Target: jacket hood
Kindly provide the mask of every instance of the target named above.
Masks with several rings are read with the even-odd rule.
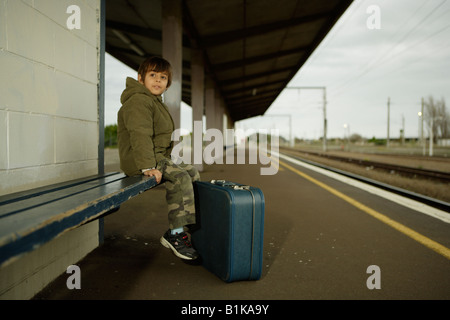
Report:
[[[126,82],[126,87],[121,96],[121,103],[123,104],[134,95],[137,94],[144,94],[154,99],[157,99],[161,101],[161,97],[153,95],[147,88],[136,80],[130,77],[127,77]]]

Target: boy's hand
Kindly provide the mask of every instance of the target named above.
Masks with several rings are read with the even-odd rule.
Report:
[[[155,177],[158,184],[160,183],[162,178],[162,174],[159,170],[155,169],[151,169],[151,170],[144,171],[143,174],[147,176],[153,176]]]

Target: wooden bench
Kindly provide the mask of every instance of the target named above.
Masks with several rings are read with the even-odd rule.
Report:
[[[31,251],[64,233],[81,225],[99,218],[117,210],[123,202],[157,185],[155,177],[138,176],[128,177],[122,173],[117,172],[88,177],[7,195],[0,197],[0,266],[25,253]]]

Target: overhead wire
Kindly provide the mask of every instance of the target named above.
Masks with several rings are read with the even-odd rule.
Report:
[[[394,49],[400,45],[405,43],[408,37],[429,19],[447,0],[444,0],[438,4],[411,29],[398,40],[389,48],[371,63],[361,72],[357,75],[352,77],[341,84],[336,86],[330,91],[333,96],[337,96],[343,93],[350,85],[364,76],[374,69],[379,67],[384,64],[392,61],[392,56],[386,56]],[[403,25],[397,30],[396,34],[414,17],[416,13],[420,11],[426,2],[425,2],[420,6],[415,11]],[[450,26],[446,26],[436,32],[436,34],[440,33]],[[429,40],[431,36],[427,36],[420,42],[424,42]],[[403,52],[407,49],[412,47],[416,45],[412,45],[409,47],[405,48],[400,52]],[[398,56],[399,53],[395,53],[395,57]]]
[[[450,41],[446,43],[444,42],[441,46],[432,48],[434,49],[434,50],[425,55],[422,55],[416,59],[412,61],[409,61],[405,63],[399,67],[384,74],[380,75],[381,76],[389,76],[395,73],[397,73],[407,67],[408,67],[417,62],[425,59],[431,55],[437,54],[436,53],[436,51],[439,51],[449,46],[450,46]],[[415,43],[405,48],[394,56],[392,57],[396,57],[406,50],[410,50],[412,48],[422,44],[428,41],[442,32],[450,28],[450,24],[446,26],[437,31],[431,35],[426,37]]]
[[[344,12],[344,16],[340,19],[338,23],[337,28],[333,28],[331,32],[325,38],[320,44],[318,48],[314,51],[310,58],[306,61],[306,65],[300,70],[300,74],[303,69],[309,65],[313,65],[313,63],[317,58],[320,54],[321,51],[326,50],[328,43],[332,42],[336,36],[345,25],[359,9],[364,2],[362,1],[358,2],[356,1],[354,2],[355,8],[349,8],[347,9],[349,13],[347,16]]]
[[[334,39],[341,31],[352,18],[355,13],[359,11],[360,7],[366,2],[364,1],[355,1],[353,4],[354,8],[350,7],[347,9],[348,14],[346,16],[345,12],[344,15],[339,21],[337,27],[333,28],[331,32],[328,35],[322,42],[305,64],[305,66],[300,70],[299,74],[310,66],[314,65],[314,61],[321,56],[321,51],[326,51],[330,44]],[[307,104],[314,101],[311,99],[302,102],[303,104]]]
[[[403,55],[406,51],[425,43],[426,43],[436,36],[448,29],[450,25],[447,25],[438,30],[436,30],[431,34],[426,35],[422,38],[412,43],[408,43],[408,41],[414,33],[434,16],[435,21],[445,15],[448,10],[436,16],[436,12],[443,6],[446,0],[444,0],[434,6],[430,11],[426,11],[425,15],[421,16],[424,12],[423,8],[429,4],[430,0],[426,0],[419,5],[404,21],[396,30],[394,34],[390,37],[389,42],[396,38],[398,39],[379,55],[369,59],[361,72],[348,78],[343,81],[336,81],[335,83],[327,84],[327,93],[329,97],[331,96],[335,97],[347,91],[350,86],[371,72],[374,68],[378,68],[380,65],[384,65]],[[307,63],[310,66],[330,47],[338,34],[351,22],[353,17],[360,9],[363,4],[368,2],[362,1],[355,4],[354,10],[350,12],[334,31],[317,49],[318,49]],[[388,70],[388,73],[384,72],[381,76],[385,76],[408,66],[413,63],[428,56],[433,53],[429,53],[427,56],[423,56],[413,61],[406,62],[394,70]],[[405,32],[405,28],[408,27],[414,18],[417,22]],[[392,52],[400,46],[404,46],[400,51]],[[305,105],[306,101],[301,104]]]
[[[330,94],[334,96],[339,95],[351,84],[365,75],[374,68],[391,61],[389,56],[385,57],[394,49],[405,42],[407,38],[428,20],[447,0],[443,0],[438,4],[412,28],[407,31],[402,37],[375,59],[372,59],[367,63],[362,72],[357,75],[347,79],[340,83],[330,84],[326,86],[331,87]],[[333,40],[340,31],[351,19],[355,13],[359,11],[360,8],[366,1],[361,1],[356,4],[354,9],[350,11],[349,15],[341,22],[337,29],[334,30],[330,37],[325,39],[325,42],[321,44],[318,49],[305,66],[309,65],[313,65],[314,61],[320,56],[321,51],[325,51],[329,47]],[[419,12],[421,12],[422,8],[432,0],[426,0],[419,6],[416,9],[401,25],[390,39],[394,39],[415,16]],[[401,53],[423,42],[427,41],[436,35],[446,30],[450,25],[448,25],[438,31],[430,36],[428,36],[416,43],[403,49],[399,53],[395,53],[394,57],[397,57]],[[438,18],[445,14],[447,11],[437,17]]]
[[[377,65],[390,53],[399,45],[403,43],[408,36],[412,33],[425,21],[427,17],[420,22],[420,23],[416,24],[416,26],[404,34],[402,38],[398,40],[389,48],[377,59],[374,59],[371,64],[370,62],[366,69],[371,69],[376,63]],[[417,8],[397,30],[394,35],[389,40],[393,40],[403,29],[416,14],[418,12],[422,9],[424,5],[430,1],[431,0],[427,0],[422,3],[422,5]],[[444,3],[442,2],[439,6],[434,9],[436,9],[441,5]]]
[[[427,35],[422,39],[404,48],[400,51],[394,54],[391,58],[395,58],[396,57],[405,51],[410,49],[430,40],[432,38],[436,36],[447,29],[450,28],[450,22],[449,24],[438,30],[430,35]],[[446,12],[450,12],[450,10],[449,10]]]

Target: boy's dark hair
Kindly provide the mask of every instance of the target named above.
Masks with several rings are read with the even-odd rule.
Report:
[[[148,72],[152,71],[159,72],[166,72],[168,75],[168,79],[167,88],[170,87],[172,80],[172,68],[169,62],[161,57],[153,56],[154,57],[149,57],[144,60],[141,64],[138,70],[138,74],[142,77],[140,78],[144,80],[147,73]]]

